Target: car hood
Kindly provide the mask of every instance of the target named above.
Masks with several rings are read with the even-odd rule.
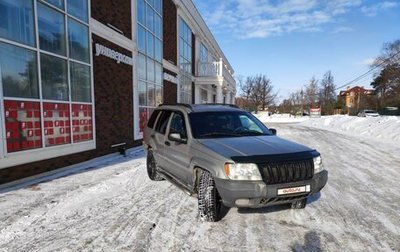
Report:
[[[218,138],[208,139],[200,139],[199,142],[208,148],[227,158],[238,157],[257,156],[261,156],[280,155],[309,152],[315,151],[307,147],[281,138],[276,136],[251,136],[249,137]]]

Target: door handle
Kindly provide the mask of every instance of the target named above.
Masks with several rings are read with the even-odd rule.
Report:
[[[170,142],[168,140],[167,142],[166,140],[165,145],[170,146]]]

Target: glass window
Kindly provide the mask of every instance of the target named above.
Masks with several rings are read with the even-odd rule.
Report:
[[[154,36],[150,33],[148,31],[147,36],[147,56],[154,58]]]
[[[149,30],[153,32],[154,30],[154,12],[152,8],[148,5],[146,5],[146,25]]]
[[[68,31],[69,41],[69,49],[70,57],[74,59],[89,63],[89,40],[88,33],[89,35],[88,27],[73,20],[69,18],[68,22],[68,26],[69,32]]]
[[[137,3],[137,8],[138,22],[142,24],[143,25],[145,25],[145,4],[143,0],[138,0]]]
[[[88,4],[87,0],[69,0],[67,1],[68,13],[77,18],[83,21],[88,22]]]
[[[43,98],[51,100],[62,100],[66,101],[69,100],[68,94],[67,73],[67,63],[65,60],[52,56],[47,55],[45,54],[41,54],[41,68],[42,88]]]
[[[137,69],[139,82],[137,87],[139,99],[139,131],[142,132],[150,114],[158,104],[162,102],[162,68],[160,64],[162,61],[162,13],[161,0],[137,0],[137,22],[138,29],[137,33],[138,57]]]
[[[90,67],[85,65],[73,62],[70,62],[70,75],[71,89],[72,101],[81,102],[91,102],[91,88]]]
[[[152,107],[156,106],[155,97],[155,85],[153,84],[148,84],[147,87],[147,104],[148,106],[152,106]]]
[[[156,90],[155,98],[156,106],[157,106],[163,103],[163,91],[162,86],[156,85],[155,88],[156,88],[155,92]]]
[[[138,50],[144,53],[146,52],[146,32],[144,28],[140,25],[138,25]]]
[[[168,133],[179,133],[182,139],[188,138],[187,137],[185,122],[183,114],[179,112],[174,112],[173,116],[172,117],[170,127],[170,132]]]
[[[160,133],[164,135],[168,124],[168,121],[170,117],[172,112],[170,111],[162,111],[161,115],[160,115],[158,120],[157,121],[155,130]]]
[[[65,22],[63,14],[52,9],[42,4],[38,4],[38,14],[39,36],[39,40],[40,48],[47,51],[58,54],[62,55],[66,55],[65,27]]]
[[[147,84],[145,82],[141,81],[139,81],[138,84],[139,101],[139,105],[147,106]]]
[[[160,40],[156,39],[155,40],[155,59],[159,62],[163,61],[162,60],[162,42]]]
[[[154,61],[150,59],[147,59],[147,80],[152,81],[150,82],[154,82],[155,80],[155,70]]]
[[[63,10],[64,10],[64,0],[43,0],[45,1]]]
[[[144,55],[140,54],[139,53],[138,62],[138,73],[139,79],[147,80],[146,79],[146,73],[147,75],[146,68],[146,57]]]
[[[154,23],[155,28],[154,26],[154,32],[157,37],[161,38],[162,35],[161,18],[159,15],[155,14],[154,19],[155,25]]]
[[[154,7],[157,12],[161,14],[162,14],[162,11],[161,0],[154,0]]]
[[[32,51],[3,43],[0,43],[0,74],[4,96],[9,97],[34,98],[38,98],[39,94],[38,90],[37,61],[36,53]]]
[[[156,63],[155,66],[155,82],[157,85],[161,85],[162,83],[162,68],[160,64]]]
[[[11,40],[21,43],[33,46],[35,45],[35,39],[33,15],[33,8],[32,1],[20,0],[0,0],[0,37]]]
[[[149,128],[153,128],[158,115],[161,111],[159,110],[155,110],[151,115],[147,125]]]

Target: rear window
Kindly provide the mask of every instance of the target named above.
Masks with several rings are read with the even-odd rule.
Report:
[[[157,122],[155,129],[158,132],[162,134],[165,134],[168,122],[168,118],[169,120],[171,113],[172,115],[172,111],[162,111]]]
[[[147,125],[149,128],[153,128],[158,115],[161,111],[159,110],[155,110],[152,114],[149,120]]]

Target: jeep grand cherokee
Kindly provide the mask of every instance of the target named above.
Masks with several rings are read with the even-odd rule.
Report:
[[[315,150],[276,136],[276,130],[268,128],[250,113],[231,105],[196,105],[178,104],[159,106],[153,113],[144,132],[144,146],[147,151],[147,170],[149,178],[153,180],[161,180],[166,179],[193,196],[197,196],[199,215],[204,221],[217,221],[221,203],[228,207],[244,207],[249,208],[280,204],[291,204],[292,208],[305,208],[307,197],[320,191],[326,185],[328,174],[323,167],[320,154]]]

